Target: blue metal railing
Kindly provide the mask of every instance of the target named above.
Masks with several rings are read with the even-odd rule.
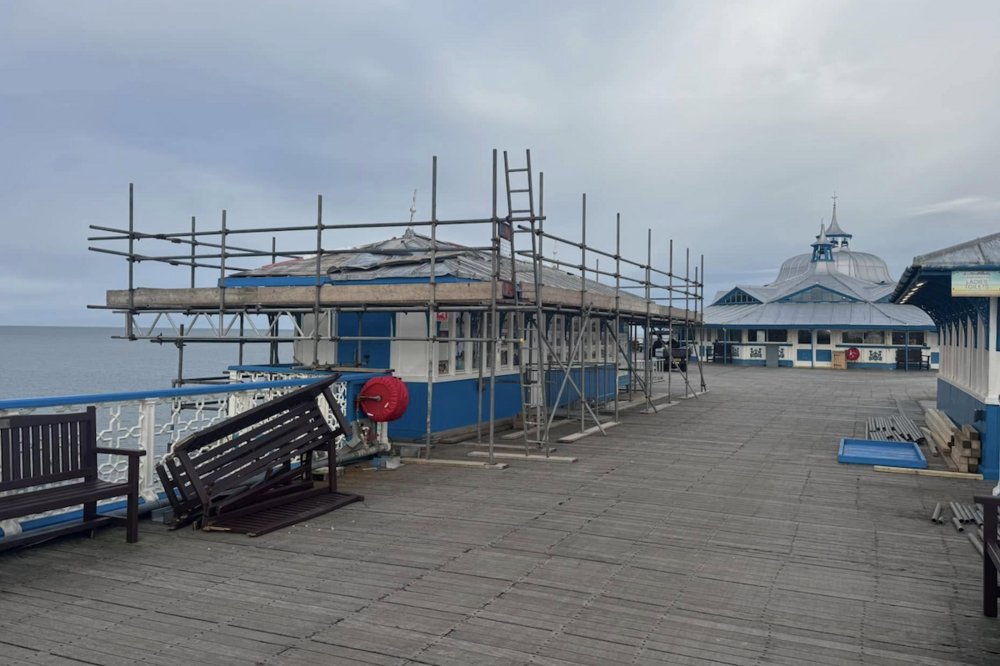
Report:
[[[91,404],[107,402],[122,402],[139,400],[240,392],[302,386],[312,383],[316,379],[295,379],[265,382],[209,385],[170,389],[96,394],[89,394],[35,398],[0,400],[0,410],[29,409],[44,407],[66,406],[77,404]]]

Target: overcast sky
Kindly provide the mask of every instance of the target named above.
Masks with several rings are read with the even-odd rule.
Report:
[[[613,249],[615,212],[622,213],[624,255],[644,258],[646,229],[653,228],[653,255],[665,267],[668,239],[706,257],[708,295],[734,284],[772,281],[782,260],[808,248],[837,191],[840,226],[855,235],[854,248],[884,256],[896,278],[914,255],[1000,230],[1000,2],[720,2],[558,3],[300,2],[284,5],[249,2],[7,2],[0,9],[0,324],[118,325],[118,317],[85,306],[103,302],[105,289],[127,287],[125,260],[87,252],[88,224],[127,227],[128,182],[135,182],[137,230],[186,230],[193,214],[205,225],[217,225],[224,207],[231,227],[314,223],[316,194],[324,194],[325,222],[406,220],[413,190],[418,189],[418,217],[429,216],[431,157],[440,157],[439,218],[490,215],[490,149],[531,150],[534,168],[545,172],[547,229],[575,238],[580,232],[580,193],[588,193],[588,241]],[[184,286],[186,269],[143,266],[137,268],[137,286]],[[392,234],[330,232],[329,245],[346,246]],[[442,236],[483,245],[485,237],[465,229]]]

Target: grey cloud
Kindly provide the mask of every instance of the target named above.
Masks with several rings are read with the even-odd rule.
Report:
[[[462,3],[296,3],[292,9],[253,3],[7,3],[0,11],[0,222],[3,232],[0,323],[115,323],[111,316],[84,308],[125,283],[124,261],[86,253],[87,224],[125,225],[128,184],[135,181],[139,229],[184,229],[195,214],[201,224],[217,225],[224,207],[232,226],[309,223],[315,216],[315,195],[323,193],[328,220],[405,220],[415,187],[421,216],[429,212],[430,156],[440,156],[440,216],[488,215],[490,203],[489,150],[531,148],[534,166],[546,172],[547,227],[564,236],[579,236],[581,192],[588,192],[588,239],[613,247],[615,213],[622,213],[624,252],[644,257],[646,229],[653,228],[654,255],[665,265],[668,241],[706,255],[709,295],[738,281],[768,281],[785,257],[808,250],[821,217],[829,218],[830,194],[838,190],[840,224],[855,235],[855,248],[881,254],[897,276],[915,254],[997,230],[1000,77],[999,4],[830,2]],[[177,284],[184,270],[140,265],[140,285]],[[375,239],[392,232],[376,231],[330,238],[339,246]],[[477,230],[449,230],[456,242],[476,242]]]

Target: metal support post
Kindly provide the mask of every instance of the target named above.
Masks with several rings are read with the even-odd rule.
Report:
[[[590,336],[589,326],[590,326],[589,318],[585,316],[586,306],[586,199],[586,193],[582,194],[582,219],[581,226],[582,230],[581,253],[581,307],[580,318],[581,346],[580,367],[581,371],[580,394],[581,405],[580,414],[580,428],[581,432],[586,429],[585,420],[586,411],[584,407],[587,403],[586,388],[586,363],[587,349]],[[570,369],[572,369],[572,360],[571,358]]]
[[[489,464],[494,464],[495,410],[495,405],[497,341],[499,337],[497,314],[497,283],[499,279],[499,256],[500,248],[498,235],[497,202],[497,150],[493,149],[493,173],[491,226],[492,240],[491,267],[490,334],[491,342],[486,346],[489,352],[490,376],[490,395],[489,444]],[[486,362],[485,356],[480,362]]]
[[[432,163],[431,223],[431,253],[429,282],[428,349],[427,410],[426,427],[425,458],[429,459],[431,455],[432,437],[433,398],[434,378],[436,373],[437,331],[436,274],[436,240],[437,218],[436,214],[437,196],[437,156],[433,156]]]
[[[320,368],[319,350],[320,330],[320,313],[322,278],[321,264],[322,256],[322,237],[323,231],[322,216],[323,208],[322,195],[318,195],[317,202],[316,243],[315,277],[312,339],[313,345],[313,368]]]
[[[133,317],[135,312],[134,293],[134,265],[135,261],[134,250],[134,186],[131,182],[129,185],[129,222],[128,245],[128,280],[129,302],[129,311],[126,317],[126,334],[129,339],[133,339]]]
[[[222,212],[221,229],[221,251],[220,264],[219,297],[220,301],[219,308],[219,331],[220,336],[224,330],[225,296],[226,245],[227,239],[227,213],[224,208]]]
[[[196,239],[196,217],[192,215],[191,222],[191,236],[192,240],[191,245],[191,253],[190,281],[192,290],[196,287],[196,249],[198,243]]]

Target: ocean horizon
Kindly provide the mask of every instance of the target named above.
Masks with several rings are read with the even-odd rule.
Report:
[[[35,326],[1,325],[0,330],[0,399],[10,399],[165,389],[171,388],[171,381],[177,378],[178,352],[172,343],[118,340],[111,337],[125,333],[122,327],[90,326]],[[192,343],[184,348],[184,377],[220,376],[239,360],[237,344]],[[249,344],[244,346],[244,364],[267,363],[268,344]],[[290,360],[288,343],[281,345],[281,361]]]

